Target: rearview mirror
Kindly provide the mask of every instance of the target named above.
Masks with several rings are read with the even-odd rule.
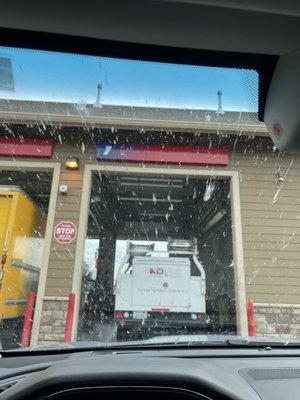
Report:
[[[300,153],[300,50],[299,50],[280,57],[274,73],[268,93],[265,108],[264,117],[264,121],[268,129],[268,131],[274,143],[279,150],[295,153]]]

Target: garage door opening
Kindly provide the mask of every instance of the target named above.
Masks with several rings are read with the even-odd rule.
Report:
[[[19,170],[1,170],[0,187],[0,243],[1,255],[0,278],[0,316],[1,322],[0,335],[1,343],[4,348],[18,347],[20,343],[26,303],[29,292],[37,293],[42,260],[46,225],[52,181],[52,172],[46,170],[40,171]]]
[[[230,180],[226,178],[202,177],[175,177],[162,175],[148,176],[118,175],[93,172],[90,200],[87,233],[85,244],[79,327],[79,337],[83,340],[98,340],[102,341],[136,339],[186,332],[191,333],[236,333],[236,318],[231,209],[230,200]]]

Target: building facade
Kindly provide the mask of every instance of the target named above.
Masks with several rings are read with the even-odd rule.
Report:
[[[209,185],[219,179],[228,182],[228,198],[230,213],[230,245],[232,249],[232,271],[224,277],[231,276],[236,310],[237,334],[247,334],[246,300],[254,300],[256,332],[260,336],[291,338],[300,335],[300,157],[284,154],[275,149],[262,124],[254,123],[251,114],[240,115],[237,123],[236,115],[227,113],[223,116],[216,116],[211,112],[201,112],[193,111],[194,115],[178,111],[108,107],[96,111],[89,106],[83,111],[71,105],[19,102],[14,105],[12,101],[8,104],[1,103],[0,117],[2,121],[1,138],[7,140],[17,138],[20,142],[33,139],[49,140],[53,146],[52,154],[45,159],[37,155],[24,157],[11,147],[10,153],[0,156],[1,173],[6,185],[10,176],[12,184],[20,184],[21,180],[13,177],[22,172],[28,188],[27,173],[46,174],[50,175],[47,199],[47,222],[43,246],[43,252],[31,339],[32,345],[64,341],[69,293],[75,293],[75,307],[72,338],[77,340],[80,320],[86,239],[89,231],[91,208],[94,176],[168,177],[198,179],[203,180],[206,192]],[[227,165],[208,164],[152,163],[143,161],[99,160],[97,153],[97,143],[107,143],[112,146],[120,145],[165,146],[184,146],[209,149],[226,149],[228,156]],[[74,224],[77,231],[70,243],[58,242],[55,229],[63,221]],[[203,246],[203,258],[207,248],[215,266],[220,265],[222,248],[213,250],[213,238]],[[65,160],[71,156],[79,161],[79,169],[74,170],[66,169]],[[112,242],[108,234],[101,239],[102,246],[110,248]],[[215,270],[208,277],[208,281],[223,275]],[[102,265],[106,265],[105,254],[110,257],[109,252],[105,253],[101,260]],[[67,193],[63,193],[61,185],[67,186]],[[21,145],[12,141],[9,146]],[[125,230],[119,237],[126,238]],[[213,114],[208,123],[208,113]],[[97,217],[97,223],[101,223],[101,217]]]

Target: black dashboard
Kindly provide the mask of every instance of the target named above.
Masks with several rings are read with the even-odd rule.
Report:
[[[0,361],[0,399],[13,400],[46,400],[113,399],[117,398],[135,400],[189,400],[198,399],[227,400],[231,399],[240,400],[288,400],[300,398],[300,351],[296,349],[196,349],[110,351],[86,351],[64,354],[16,356],[3,357]]]

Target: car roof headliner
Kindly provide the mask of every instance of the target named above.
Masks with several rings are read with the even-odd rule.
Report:
[[[119,41],[177,47],[279,55],[285,54],[299,48],[300,28],[300,3],[292,0],[248,0],[247,2],[240,0],[130,0],[123,1],[117,0],[104,1],[96,0],[89,0],[77,3],[71,0],[46,2],[35,0],[28,2],[17,0],[12,0],[1,5],[0,22],[0,27],[53,33]]]

